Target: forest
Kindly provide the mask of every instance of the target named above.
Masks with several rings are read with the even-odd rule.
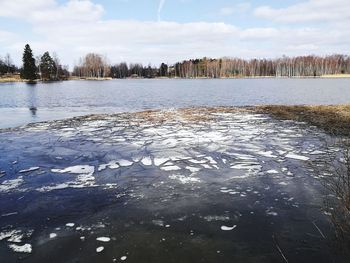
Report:
[[[123,62],[115,64],[110,64],[108,58],[99,54],[94,53],[90,53],[79,59],[78,65],[74,66],[73,71],[69,73],[68,66],[63,66],[55,53],[52,55],[48,52],[38,56],[34,57],[33,52],[27,43],[23,53],[23,65],[19,68],[13,64],[12,59],[8,53],[3,59],[0,55],[0,76],[15,74],[20,75],[22,79],[34,80],[39,79],[44,81],[51,80],[64,80],[70,77],[87,78],[155,78],[159,77],[172,78],[217,78],[262,77],[318,77],[323,75],[350,74],[350,56],[338,54],[326,56],[318,56],[312,55],[306,56],[290,57],[284,56],[280,58],[272,59],[247,59],[226,57],[217,59],[207,58],[194,59],[186,60],[169,65],[165,63],[161,63],[159,67],[150,65],[145,66],[140,63],[129,63]]]
[[[73,71],[73,76],[86,77],[100,77],[123,78],[135,77],[142,78],[168,77],[173,78],[218,78],[241,77],[261,77],[265,76],[274,77],[316,77],[324,75],[343,74],[350,74],[350,57],[346,55],[314,56],[284,57],[275,59],[251,59],[247,60],[238,58],[228,58],[228,57],[217,59],[204,58],[187,60],[170,65],[163,63],[158,67],[150,66],[152,65],[144,66],[141,64],[128,64],[124,62],[112,65],[108,65],[107,60],[98,55],[88,54],[85,58],[81,59],[80,65],[76,66]]]

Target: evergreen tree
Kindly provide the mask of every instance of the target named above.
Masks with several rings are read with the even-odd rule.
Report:
[[[46,80],[50,80],[55,79],[56,72],[57,68],[55,63],[51,56],[50,56],[49,52],[45,52],[41,58],[40,63],[40,65],[41,79]]]
[[[23,60],[22,58],[23,63],[23,67],[21,71],[21,77],[22,79],[35,80],[36,78],[36,72],[35,59],[33,58],[33,54],[31,49],[29,45],[27,44],[26,44],[23,55]]]
[[[160,67],[160,76],[161,76],[163,77],[168,75],[168,68],[167,64],[163,63],[162,63]]]

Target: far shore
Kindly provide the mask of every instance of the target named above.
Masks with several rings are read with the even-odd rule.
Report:
[[[333,75],[311,76],[295,76],[291,77],[279,76],[246,76],[226,77],[216,78],[204,77],[190,78],[168,77],[143,78],[139,77],[140,78],[129,77],[124,79],[130,80],[131,79],[135,80],[140,79],[302,79],[323,78],[327,79],[344,78],[350,78],[350,74],[333,74]],[[65,80],[75,80],[95,81],[99,81],[114,80],[118,78],[104,77],[100,78],[92,77],[94,78],[86,77],[78,77],[72,76]],[[23,79],[16,77],[0,77],[0,83],[13,82],[29,82],[31,81]],[[37,82],[51,82],[49,81],[43,81],[39,79],[38,79],[34,81]]]

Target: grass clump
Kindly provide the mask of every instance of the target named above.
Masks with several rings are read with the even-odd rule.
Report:
[[[317,106],[311,105],[293,106],[277,105],[269,105],[265,106],[258,106],[257,108],[258,112],[265,113],[269,114],[277,118],[293,120],[305,122],[318,127],[333,135],[350,136],[350,105],[319,105]]]

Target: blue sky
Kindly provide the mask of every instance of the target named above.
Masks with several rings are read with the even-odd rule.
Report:
[[[63,63],[72,67],[78,62],[80,57],[89,52],[99,53],[107,57],[111,63],[125,61],[158,64],[162,62],[173,63],[180,60],[204,56],[213,57],[240,57],[244,58],[263,57],[271,58],[286,55],[292,56],[309,54],[324,55],[336,53],[349,53],[350,33],[349,25],[350,19],[350,0],[286,0],[282,1],[270,0],[235,1],[223,0],[210,1],[204,0],[28,0],[0,0],[0,57],[9,52],[16,64],[20,64],[22,48],[28,42],[32,47],[36,56],[46,51],[56,52]]]
[[[220,12],[222,8],[227,8],[238,9],[237,6],[244,5],[252,7],[266,5],[267,3],[271,6],[276,7],[287,7],[288,4],[297,3],[298,1],[293,0],[275,1],[277,0],[265,1],[260,0],[250,1],[243,1],[221,0],[212,1],[204,0],[168,0],[164,2],[161,11],[161,20],[174,21],[182,23],[203,21],[210,22],[218,22],[233,23],[244,27],[253,25],[259,23],[266,23],[266,21],[252,17],[249,18],[248,10],[244,10],[244,12],[233,12],[232,15],[224,15]],[[102,1],[95,1],[107,8],[104,17],[107,19],[132,19],[144,21],[154,20],[158,19],[158,8],[161,1],[155,0],[151,0],[147,1],[143,0],[106,0]]]

